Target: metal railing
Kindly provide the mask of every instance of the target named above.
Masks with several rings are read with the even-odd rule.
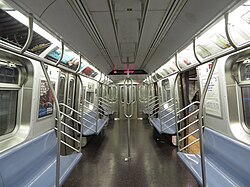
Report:
[[[160,102],[158,97],[154,97],[154,100],[152,101],[148,104],[148,109],[147,107],[149,118],[156,115],[157,113],[158,115],[159,109],[159,104],[160,106],[159,102]]]
[[[103,108],[103,109],[110,114],[112,113],[112,107],[110,103],[110,100],[107,98],[99,97],[98,104],[98,106]]]
[[[68,147],[74,151],[79,152],[81,152],[81,138],[82,126],[83,126],[82,122],[76,119],[70,115],[62,111],[70,111],[70,113],[74,113],[81,116],[82,114],[82,113],[77,111],[69,106],[63,103],[60,103],[59,105],[62,110],[61,112],[60,110],[60,118],[65,120],[63,121],[61,121],[61,125],[65,127],[66,127],[67,130],[70,130],[77,134],[77,138],[79,135],[80,139],[78,141],[78,139],[74,137],[70,134],[66,132],[65,128],[61,128],[61,133],[72,141],[76,143],[76,146],[74,147],[67,142],[66,141],[61,139],[60,142]],[[79,125],[76,125],[72,126],[66,123],[66,119],[68,119]],[[55,128],[56,132],[58,129],[56,126]],[[56,121],[59,121],[57,120],[59,119],[55,118]],[[80,128],[79,130],[79,126],[80,124]],[[75,147],[78,147],[78,149],[76,148]]]
[[[186,110],[191,111],[188,115],[186,115],[177,121],[178,125],[177,126],[178,132],[177,130],[178,142],[178,150],[181,151],[188,151],[188,148],[196,143],[200,141],[200,139],[199,137],[196,139],[190,142],[189,141],[191,136],[199,132],[199,128],[198,125],[199,119],[196,118],[199,112],[199,108],[192,110],[193,106],[198,105],[201,103],[197,101],[196,101],[192,103],[191,103],[185,107],[178,111],[177,110],[177,115],[180,116],[180,114]],[[180,123],[185,121],[185,120],[189,122],[188,124],[183,127],[182,128]],[[188,134],[184,133],[185,130],[189,130]],[[185,146],[182,146],[184,141],[185,141],[189,142],[183,145]],[[192,129],[189,127],[193,127]],[[197,125],[196,126],[196,127],[193,126]]]
[[[173,98],[169,99],[169,100],[165,102],[160,105],[159,106],[159,113],[160,125],[161,131],[165,131],[170,128],[176,124],[175,122],[175,120],[172,124],[168,125],[164,128],[163,127],[169,122],[175,119],[175,115],[176,113],[174,109],[174,99]],[[173,117],[171,117],[165,121],[164,119],[165,119],[171,115],[172,113]],[[163,112],[166,112],[167,110],[167,114],[166,114],[163,116],[162,117]],[[167,104],[167,108],[166,106]]]
[[[90,105],[94,108],[92,109],[91,109],[88,107],[84,105],[83,108],[90,112],[92,112],[97,116],[99,115],[103,117],[108,117],[107,112],[108,114],[108,110],[105,110],[106,108],[98,104],[98,106],[97,106],[90,102],[85,99],[83,102],[88,104],[89,105]],[[95,118],[95,119],[99,117],[94,117],[90,115],[86,112],[84,112],[84,114],[94,118]]]

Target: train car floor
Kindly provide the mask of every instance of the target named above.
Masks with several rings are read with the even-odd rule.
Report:
[[[147,121],[131,120],[131,162],[125,162],[124,159],[127,155],[127,120],[122,120],[116,121],[110,120],[109,124],[100,135],[96,137],[82,150],[84,156],[63,186],[64,187],[128,187],[180,187],[196,187],[198,185],[194,179],[185,167],[177,157],[176,149],[172,144],[167,142],[157,141],[153,138],[153,128],[149,125]]]

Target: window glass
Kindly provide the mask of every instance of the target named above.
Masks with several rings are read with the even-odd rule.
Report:
[[[141,85],[139,88],[139,97],[141,101],[146,101],[147,99],[147,86],[145,85]]]
[[[113,86],[109,87],[109,99],[114,102],[116,101],[117,97],[117,87],[116,86]]]
[[[2,83],[17,84],[18,84],[18,81],[19,73],[17,69],[18,68],[3,66],[5,65],[0,65],[0,82]]]
[[[250,129],[250,88],[248,87],[243,87],[241,88],[242,92],[242,96],[243,108],[244,119],[246,127]]]
[[[95,102],[94,101],[94,92],[87,92],[86,96],[86,100],[90,102],[91,103]]]
[[[170,98],[171,100],[171,97],[170,84],[168,79],[167,79],[162,82],[163,96],[163,101],[165,102],[169,100]]]
[[[122,85],[121,90],[121,98],[123,104],[124,102],[124,87]]]
[[[243,64],[240,69],[241,81],[246,81],[250,80],[250,64]]]
[[[0,136],[10,133],[15,129],[16,123],[17,104],[18,91],[16,90],[0,90],[0,122],[1,120],[0,127]]]
[[[74,82],[75,84],[74,79],[71,79],[69,85],[69,92],[68,101],[68,105],[71,107],[73,107],[73,101],[74,87]]]
[[[59,84],[58,99],[59,103],[64,103],[65,88],[65,78],[63,75],[61,78],[60,76]]]

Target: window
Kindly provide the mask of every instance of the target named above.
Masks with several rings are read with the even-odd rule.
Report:
[[[86,99],[88,101],[91,103],[95,102],[94,101],[94,92],[87,92]]]
[[[17,68],[9,66],[9,65],[2,63],[0,65],[0,123],[0,136],[2,136],[10,133],[14,130],[16,126],[16,122],[18,94],[18,90],[19,88],[17,87],[19,82],[19,72]]]
[[[243,110],[244,119],[246,127],[249,129],[250,129],[250,87],[243,87],[241,88],[242,94]]]
[[[73,107],[74,95],[74,89],[75,83],[74,79],[71,79],[69,83],[69,87],[68,102],[68,106]]]
[[[109,87],[109,98],[112,102],[116,102],[117,98],[117,87],[116,86],[113,86]]]
[[[18,84],[19,73],[17,68],[5,66],[4,65],[0,65],[0,82],[3,83],[14,84]]]
[[[63,75],[61,78],[60,76],[59,84],[58,99],[59,103],[64,103],[65,88],[65,78]]]
[[[165,102],[169,100],[170,98],[171,100],[171,96],[170,83],[168,79],[167,79],[163,81],[162,82],[163,96],[163,101]]]
[[[0,90],[0,119],[1,123],[0,128],[0,136],[10,133],[15,129],[16,124],[16,120],[17,104],[18,91],[14,90]]]
[[[140,101],[147,101],[147,86],[145,85],[141,85],[139,88],[139,97]]]

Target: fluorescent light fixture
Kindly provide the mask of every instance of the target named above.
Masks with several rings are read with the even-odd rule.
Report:
[[[33,23],[33,30],[40,35],[48,40],[52,43],[58,46],[61,46],[61,42],[58,40],[53,36],[38,25],[35,23]],[[17,10],[13,11],[14,10],[8,11],[9,10],[5,11],[14,18],[20,22],[28,27],[29,23],[28,17],[27,17],[18,11]]]

